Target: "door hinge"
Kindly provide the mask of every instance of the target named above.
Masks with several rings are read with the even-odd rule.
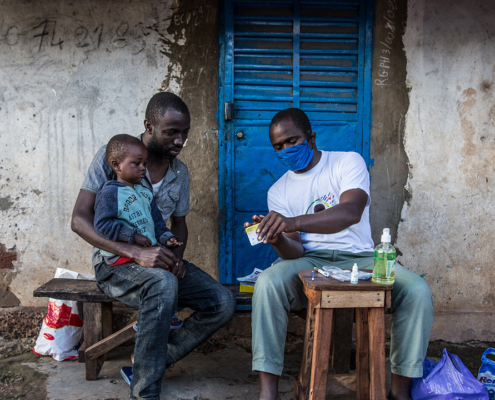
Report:
[[[225,121],[229,121],[232,120],[233,116],[233,103],[231,103],[225,102],[224,109],[224,117]]]

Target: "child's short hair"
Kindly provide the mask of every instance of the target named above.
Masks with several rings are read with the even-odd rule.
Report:
[[[111,165],[111,159],[121,162],[125,157],[128,153],[128,150],[131,145],[145,146],[144,145],[139,138],[126,134],[120,134],[112,137],[108,143],[106,149],[106,158],[109,165]]]

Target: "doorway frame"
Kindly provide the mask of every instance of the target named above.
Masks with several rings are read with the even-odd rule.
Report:
[[[233,87],[231,83],[234,70],[234,58],[227,60],[225,55],[234,47],[233,23],[226,23],[226,16],[233,15],[233,6],[234,0],[220,0],[218,10],[219,54],[217,104],[216,116],[218,123],[218,191],[219,213],[219,239],[218,254],[220,283],[225,284],[238,283],[233,281],[233,241],[231,236],[234,217],[234,209],[229,206],[233,204],[233,144],[234,140],[233,133],[233,119],[225,121],[225,103],[233,104]],[[363,96],[361,100],[364,104],[363,111],[358,121],[362,130],[362,141],[361,146],[362,154],[369,171],[374,162],[370,157],[370,148],[372,117],[372,81],[371,76],[373,49],[373,32],[375,8],[375,0],[361,0],[361,5],[365,7],[364,44],[364,75],[358,82],[358,94],[361,84]],[[233,22],[233,17],[228,19]]]

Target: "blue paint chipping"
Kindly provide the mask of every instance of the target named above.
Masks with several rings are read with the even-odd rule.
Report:
[[[422,273],[424,274],[420,274],[420,277],[423,278],[428,274],[426,273]]]
[[[452,267],[448,265],[447,264],[446,268],[452,269]]]
[[[443,277],[440,277],[438,278],[436,283],[438,284],[441,279],[443,279]]]
[[[276,112],[289,107],[299,107],[307,113],[317,137],[318,148],[325,150],[360,152],[369,167],[374,164],[370,158],[372,37],[374,0],[338,1],[334,2],[307,0],[267,1],[222,0],[220,5],[219,28],[218,118],[219,122],[219,205],[220,209],[219,250],[220,279],[221,283],[237,283],[236,278],[250,273],[255,267],[265,269],[277,257],[270,245],[259,245],[251,248],[244,232],[243,223],[251,220],[252,214],[264,214],[268,212],[266,197],[268,189],[286,170],[277,160],[268,138],[268,125]],[[225,102],[233,105],[233,119],[224,121]]]

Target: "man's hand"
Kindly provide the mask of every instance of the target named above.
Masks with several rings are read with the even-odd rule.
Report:
[[[138,233],[136,233],[134,239],[135,244],[136,244],[142,247],[151,247],[152,243],[150,239],[145,236]]]
[[[132,258],[134,260],[140,265],[145,268],[161,268],[169,270],[177,265],[178,261],[176,256],[169,250],[163,247],[159,246],[145,248],[134,246],[135,253]]]
[[[282,233],[290,233],[298,231],[295,218],[289,218],[282,215],[276,212],[272,211],[265,216],[253,216],[253,221],[255,221],[255,224],[258,219],[260,224],[257,230],[259,234],[258,239],[263,241],[265,243],[275,244]]]
[[[295,218],[287,218],[275,212],[270,212],[267,216],[259,215],[255,215],[252,217],[253,223],[246,222],[244,225],[245,228],[256,224],[260,224],[257,231],[260,239],[264,237],[263,243],[272,245],[277,254],[283,259],[295,259],[301,257],[304,253],[304,249],[302,243],[300,234],[295,224]]]
[[[170,272],[176,276],[179,280],[184,278],[187,270],[185,265],[182,259],[180,259],[177,263],[177,264],[172,267],[170,271]]]

